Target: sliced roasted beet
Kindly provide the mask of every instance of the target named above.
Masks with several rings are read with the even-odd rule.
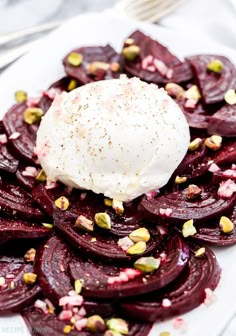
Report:
[[[62,78],[51,85],[50,86],[48,90],[43,92],[43,94],[39,102],[39,107],[46,113],[50,106],[57,92],[58,94],[64,91],[68,91],[68,87],[71,80],[71,78],[69,77],[64,77]],[[77,84],[77,88],[79,86],[78,82]]]
[[[220,182],[225,181],[229,179],[234,180],[232,181],[236,182],[236,168],[232,169],[232,167],[230,167],[227,169],[217,170],[217,171],[213,173],[212,179],[212,183],[217,184],[222,183]]]
[[[192,77],[192,72],[190,67],[188,63],[180,61],[177,57],[170,52],[167,48],[155,40],[154,40],[140,31],[137,30],[128,37],[134,40],[134,44],[140,47],[140,54],[135,61],[128,61],[124,60],[124,67],[128,74],[138,77],[148,82],[151,82],[159,84],[163,84],[169,82],[179,83],[189,81]],[[153,58],[157,59],[163,62],[167,68],[173,70],[173,74],[170,79],[166,77],[156,70],[152,71],[147,70],[143,69],[142,65],[142,61],[149,55],[153,56]]]
[[[226,216],[234,223],[234,230],[230,233],[226,234],[221,231],[219,225],[220,217],[217,221],[217,219],[210,221],[203,222],[199,227],[197,225],[197,232],[194,236],[194,238],[207,243],[218,246],[228,246],[236,244],[236,206],[235,206],[231,214]]]
[[[193,170],[197,168],[202,162],[205,157],[207,152],[204,144],[201,144],[198,150],[192,151],[188,151],[180,164],[175,171],[173,175],[174,176],[178,176],[176,175],[182,176],[186,176],[187,178],[191,178],[192,176]]]
[[[129,260],[134,258],[134,256],[129,255],[125,252],[122,249],[118,244],[119,237],[113,234],[108,230],[99,228],[95,223],[94,231],[90,232],[76,228],[75,225],[75,220],[67,217],[65,214],[62,214],[61,210],[56,210],[53,217],[55,225],[60,232],[63,237],[82,254],[88,254],[99,260],[112,261],[116,260],[117,262],[122,261]],[[147,244],[147,248],[143,255],[145,255],[155,250],[162,240],[163,238],[159,233],[157,228],[148,227],[151,237]],[[132,232],[132,230],[127,233],[128,234]]]
[[[1,144],[0,147],[0,170],[5,171],[11,173],[15,173],[17,169],[19,162],[20,161],[15,158],[14,158],[10,152],[8,147],[7,144]]]
[[[68,264],[71,257],[70,252],[66,244],[57,237],[51,237],[37,252],[35,262],[35,270],[38,276],[38,280],[43,293],[47,297],[57,306],[60,298],[68,294],[69,291],[73,289],[70,279],[67,273]]]
[[[124,205],[124,215],[117,215],[114,209],[105,205],[104,202],[104,197],[91,192],[80,191],[75,189],[71,192],[62,185],[60,185],[56,188],[50,189],[46,189],[44,184],[41,183],[33,189],[33,196],[34,198],[48,215],[52,216],[55,209],[54,201],[61,196],[64,196],[68,198],[70,206],[64,215],[74,221],[79,215],[83,215],[93,221],[96,213],[101,212],[107,212],[111,218],[112,224],[111,233],[118,236],[125,236],[135,229],[139,228],[142,222],[142,214],[138,210],[140,199],[137,199]]]
[[[169,194],[164,196],[160,196],[156,198],[152,199],[144,199],[140,204],[141,209],[143,210],[147,219],[154,221],[156,221],[156,219],[161,217],[160,213],[160,209],[164,209],[168,208],[172,210],[172,212],[168,218],[168,221],[176,223],[179,223],[179,221],[186,221],[192,219],[195,221],[204,221],[217,216],[223,214],[233,208],[236,200],[236,192],[232,197],[225,199],[220,198],[217,194],[217,188],[213,186],[201,186],[202,191],[200,197],[195,198],[190,200],[186,198],[184,191],[180,190]]]
[[[109,284],[109,278],[117,276],[126,268],[133,268],[133,263],[127,263],[120,266],[101,263],[99,261],[95,262],[89,259],[84,259],[78,256],[71,261],[69,267],[73,279],[83,279],[83,296],[94,298],[116,298],[136,295],[146,293],[157,289],[162,288],[175,279],[180,273],[188,262],[189,254],[188,248],[184,241],[177,235],[174,234],[168,237],[158,248],[154,253],[148,254],[158,259],[162,253],[165,254],[165,259],[161,261],[161,264],[158,270],[148,274],[142,273],[131,280],[118,282],[113,284]],[[136,256],[136,260],[140,257]]]
[[[191,310],[199,306],[206,298],[206,289],[214,290],[219,283],[221,272],[220,268],[213,253],[209,248],[205,247],[205,254],[199,258],[195,257],[194,252],[198,250],[200,246],[196,244],[191,244],[190,246],[192,251],[190,259],[187,266],[177,279],[165,288],[137,298],[127,301],[127,300],[121,304],[121,311],[124,315],[138,320],[152,322],[159,320],[163,320],[174,316],[178,316]],[[165,307],[163,300],[166,299],[170,301],[170,305]]]
[[[53,231],[42,226],[42,224],[23,221],[23,220],[16,219],[12,219],[0,218],[0,231],[1,239],[15,239],[36,238],[41,238],[49,236],[52,232]]]
[[[12,218],[33,221],[41,221],[45,218],[44,214],[33,199],[31,195],[25,191],[20,187],[12,184],[4,183],[0,183],[0,209],[1,213],[5,214]]]
[[[36,183],[36,178],[33,176],[31,176],[25,175],[26,167],[28,166],[21,164],[20,164],[16,172],[16,178],[20,186],[29,191],[32,191],[33,188]]]
[[[215,134],[220,135],[226,137],[236,137],[236,105],[225,105],[217,112],[212,116],[210,117],[208,127],[208,133],[211,134]]]
[[[23,115],[24,112],[27,107],[25,103],[21,103],[13,106],[5,115],[3,119],[3,124],[6,132],[8,136],[10,136],[15,133],[19,133],[19,136],[17,138],[9,140],[12,150],[13,154],[18,158],[24,160],[29,163],[35,163],[34,150],[36,139],[36,133],[38,128],[38,124],[29,125],[23,121]]]
[[[57,315],[53,314],[45,314],[40,310],[32,307],[25,309],[22,313],[23,317],[27,325],[32,336],[64,336],[65,334],[63,330],[67,323],[58,319]],[[147,336],[152,326],[151,324],[130,322],[132,321],[128,322],[129,331],[128,336]],[[68,334],[71,336],[90,336],[94,335],[99,336],[103,336],[105,333],[92,333],[85,330],[79,332],[75,329]]]
[[[0,313],[5,314],[11,312],[19,312],[23,308],[28,306],[33,303],[36,298],[40,292],[40,288],[37,284],[32,286],[33,285],[27,285],[22,281],[24,273],[33,272],[33,266],[26,263],[22,257],[16,257],[12,256],[17,248],[15,246],[13,252],[6,255],[2,254],[3,253],[1,250],[0,265],[0,276],[5,278],[6,286],[1,286],[0,291]]]
[[[63,58],[63,64],[67,75],[78,80],[82,84],[86,84],[95,80],[118,78],[120,74],[120,71],[114,72],[109,68],[107,71],[102,70],[97,72],[96,76],[89,75],[87,68],[90,63],[97,62],[102,62],[106,63],[111,64],[115,62],[119,63],[120,59],[119,55],[116,52],[109,44],[105,46],[98,46],[82,47],[71,51],[71,52],[81,54],[83,57],[83,63],[79,66],[73,66],[68,63],[68,57],[70,53]]]
[[[203,97],[205,104],[212,104],[220,102],[224,100],[224,96],[226,92],[230,89],[235,88],[236,84],[236,70],[234,65],[227,58],[223,56],[213,55],[194,55],[196,56],[187,57],[186,60],[191,65],[193,70]],[[223,68],[221,73],[216,73],[207,70],[207,65],[212,61],[217,59],[223,63]]]

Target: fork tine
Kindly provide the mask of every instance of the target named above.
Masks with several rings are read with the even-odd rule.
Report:
[[[165,2],[161,1],[158,2],[158,6],[157,3],[156,3],[150,6],[146,6],[142,8],[140,6],[139,10],[134,11],[127,14],[130,14],[138,19],[143,21],[154,22],[156,22],[152,20],[157,20],[164,15],[165,15],[173,10],[178,7],[183,0],[174,1],[176,2],[166,0]]]
[[[149,0],[149,1],[147,4],[146,2],[142,4],[139,6],[137,6],[130,8],[129,13],[127,9],[127,12],[128,14],[137,15],[137,16],[142,14],[143,13],[151,11],[155,9],[159,9],[159,7],[163,5],[163,0],[158,0],[152,1],[154,0]],[[166,1],[169,3],[169,0]],[[165,7],[167,5],[165,4],[164,4]]]

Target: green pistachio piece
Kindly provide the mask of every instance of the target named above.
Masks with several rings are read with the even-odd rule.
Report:
[[[195,253],[195,256],[198,258],[203,256],[205,253],[205,247],[203,247],[199,248]]]
[[[15,99],[17,103],[21,103],[27,101],[28,97],[27,92],[23,91],[16,91],[15,94]]]
[[[219,224],[220,226],[221,231],[224,233],[229,234],[233,232],[234,228],[234,224],[229,218],[225,216],[221,216]]]
[[[75,292],[78,294],[80,294],[82,290],[83,285],[80,279],[76,279],[78,280],[75,280],[74,285]]]
[[[95,315],[88,317],[87,322],[87,328],[90,332],[95,333],[100,333],[105,331],[106,327],[105,323],[102,317],[98,315]]]
[[[29,285],[33,285],[36,281],[37,279],[37,275],[33,273],[25,273],[23,276],[23,280],[25,284]]]
[[[223,61],[217,60],[219,59],[215,59],[213,60],[207,64],[207,70],[211,71],[215,73],[221,73],[223,69],[224,65],[222,62]]]
[[[64,196],[62,196],[60,197],[54,201],[55,206],[63,211],[66,211],[68,208],[70,204],[69,205],[69,200]]]
[[[93,221],[89,220],[89,219],[82,215],[81,215],[76,219],[75,226],[77,228],[78,228],[82,229],[86,231],[92,232],[94,230],[94,226]]]
[[[230,105],[232,105],[236,104],[236,93],[234,89],[231,89],[227,91],[224,96],[224,100]]]
[[[42,109],[34,107],[29,107],[24,111],[23,118],[26,123],[30,125],[40,122],[42,117],[44,113]]]
[[[143,257],[139,259],[134,263],[134,268],[135,268],[145,273],[149,273],[154,271],[158,269],[160,265],[160,258],[148,257]]]
[[[36,250],[34,248],[30,248],[25,254],[24,256],[24,260],[27,262],[34,262],[36,254]]]
[[[202,139],[200,138],[196,138],[192,141],[191,141],[188,147],[189,152],[190,151],[194,151],[198,149],[201,145],[202,143]]]
[[[36,177],[36,180],[40,182],[46,182],[47,177],[46,174],[42,168]]]
[[[77,87],[77,81],[73,79],[71,79],[68,85],[67,89],[69,92],[73,90]]]
[[[150,239],[150,235],[149,231],[145,228],[141,228],[137,229],[130,233],[129,238],[134,242],[140,242],[138,241],[148,242]]]
[[[176,176],[175,181],[176,184],[180,184],[186,182],[187,181],[187,177],[183,176]]]
[[[108,329],[112,330],[113,331],[117,332],[123,335],[128,335],[129,332],[128,327],[128,323],[124,320],[120,318],[112,318],[107,321],[107,325]]]
[[[46,228],[50,229],[54,228],[54,225],[49,223],[42,223],[42,225]]]
[[[185,97],[188,99],[194,99],[195,101],[199,101],[201,97],[201,94],[198,87],[196,86],[198,85],[192,85],[185,93]]]
[[[67,62],[71,65],[75,67],[77,67],[81,65],[83,61],[83,57],[82,54],[74,52],[73,52],[69,54],[67,58]]]
[[[106,229],[111,229],[111,221],[110,216],[106,213],[98,213],[96,214],[95,215],[95,223],[100,227]]]
[[[140,254],[144,253],[147,247],[146,243],[142,241],[140,241],[136,243],[129,248],[126,252],[128,254],[133,255]]]
[[[129,45],[131,46],[124,47],[122,51],[122,54],[126,60],[130,61],[134,61],[140,53],[140,47],[136,45]]]
[[[191,236],[192,236],[197,233],[197,231],[194,225],[193,224],[193,219],[186,221],[183,225],[182,229],[182,233],[185,238]]]

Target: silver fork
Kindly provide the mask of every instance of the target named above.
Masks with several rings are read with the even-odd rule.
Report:
[[[113,13],[117,13],[122,16],[131,17],[141,21],[152,22],[156,22],[163,16],[168,14],[179,6],[184,0],[120,0],[114,7],[110,9]],[[16,42],[22,39],[31,38],[38,34],[44,33],[49,31],[57,27],[63,23],[68,20],[63,20],[61,21],[56,21],[34,27],[17,32],[11,33],[4,36],[0,36],[0,49],[3,49],[7,44]],[[3,55],[0,55],[0,69],[2,69],[8,65],[28,51],[34,46],[35,42],[27,42],[17,47],[12,48],[8,51],[4,52]]]

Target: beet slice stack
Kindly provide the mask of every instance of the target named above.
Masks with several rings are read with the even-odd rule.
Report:
[[[221,271],[214,255],[210,249],[205,247],[205,252],[203,256],[199,257],[195,257],[194,254],[200,247],[199,245],[190,243],[191,251],[192,251],[190,260],[187,266],[176,281],[165,288],[161,290],[136,298],[131,301],[126,301],[121,304],[121,311],[125,315],[138,320],[151,322],[164,319],[185,313],[193,309],[203,303],[209,289],[214,291],[220,279]],[[169,300],[169,305],[164,306],[163,299]]]

